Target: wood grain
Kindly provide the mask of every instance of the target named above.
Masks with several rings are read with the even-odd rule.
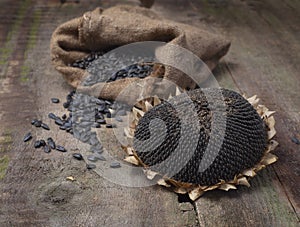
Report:
[[[249,96],[257,94],[261,101],[271,109],[277,111],[276,117],[277,123],[277,139],[281,145],[276,152],[280,160],[270,168],[251,181],[252,188],[240,188],[240,190],[227,193],[217,191],[206,194],[196,202],[197,211],[199,215],[199,222],[201,226],[256,226],[262,224],[266,226],[296,226],[299,222],[299,159],[299,147],[291,142],[291,137],[299,133],[300,94],[299,73],[299,42],[297,38],[299,31],[299,15],[295,13],[300,9],[293,6],[294,1],[255,1],[223,1],[226,5],[221,5],[216,1],[189,1],[196,15],[202,15],[200,21],[210,21],[212,30],[218,33],[222,33],[231,38],[232,42],[230,52],[225,58],[224,63],[219,66],[215,73],[222,86],[233,88]],[[198,18],[194,16],[192,24],[200,24]]]
[[[80,16],[84,12],[98,6],[98,1],[87,1],[80,5],[73,3],[68,3],[62,6],[58,1],[45,2],[37,1],[28,1],[28,6],[24,12],[24,17],[19,28],[12,38],[13,50],[9,58],[7,70],[3,71],[7,81],[0,81],[6,90],[2,90],[1,97],[1,107],[4,111],[1,117],[1,134],[3,127],[10,129],[13,142],[10,150],[5,151],[10,157],[9,166],[4,179],[0,181],[0,226],[7,226],[197,226],[197,219],[193,205],[186,203],[178,203],[176,194],[172,193],[161,187],[157,186],[142,188],[132,188],[114,184],[91,171],[86,170],[85,162],[79,162],[72,158],[73,151],[85,153],[89,147],[77,141],[71,136],[57,129],[57,126],[46,117],[50,111],[61,116],[64,112],[61,104],[51,104],[50,97],[58,97],[63,103],[66,95],[71,89],[64,81],[61,75],[54,70],[50,63],[49,42],[53,30],[61,23],[75,17]],[[28,131],[32,131],[34,139],[45,139],[50,136],[59,144],[64,146],[69,150],[66,154],[55,151],[48,154],[33,148],[33,141],[26,144],[22,142],[23,135]],[[31,38],[30,33],[34,19],[34,11],[42,11],[39,29],[34,38],[35,44],[30,50],[27,45]],[[49,124],[51,131],[34,128],[29,124],[32,118],[38,118]],[[117,143],[112,139],[108,138],[103,141],[109,144],[114,142],[113,149],[121,149],[116,147]],[[22,66],[31,69],[21,80]],[[76,180],[72,182],[65,179],[69,176],[73,176]],[[13,23],[13,20],[5,23]]]
[[[88,148],[64,132],[56,130],[57,126],[46,117],[50,111],[62,115],[64,111],[61,105],[51,104],[50,97],[57,97],[63,100],[70,88],[50,64],[49,41],[55,27],[64,22],[98,6],[106,8],[122,2],[118,0],[108,1],[81,1],[79,5],[71,1],[61,5],[58,0],[44,1],[25,1],[11,5],[3,0],[0,4],[1,19],[0,32],[1,65],[0,92],[0,136],[0,158],[7,155],[10,159],[5,178],[0,181],[0,226],[203,226],[299,226],[300,191],[299,146],[291,142],[291,137],[300,133],[299,125],[300,101],[299,60],[300,46],[299,42],[300,8],[300,1],[286,0],[253,0],[195,1],[172,0],[156,1],[153,10],[171,19],[205,28],[212,32],[223,34],[232,40],[232,46],[229,53],[214,72],[221,86],[236,90],[249,96],[257,94],[265,105],[276,112],[277,136],[280,146],[276,151],[280,161],[261,172],[251,182],[252,188],[240,187],[235,191],[215,191],[207,193],[193,204],[177,202],[177,195],[159,186],[144,188],[129,188],[114,184],[85,168],[85,163],[74,160],[70,155],[77,149],[84,153]],[[64,154],[56,152],[48,154],[33,149],[33,143],[23,144],[22,137],[28,131],[32,131],[35,138],[53,137],[58,143],[67,147],[70,151]],[[30,121],[36,117],[44,120],[51,128],[50,132],[31,128]],[[110,144],[111,150],[118,150],[116,142],[111,138],[107,137],[104,142]],[[73,182],[65,180],[69,175],[77,179]],[[135,6],[139,1],[127,1]],[[38,30],[34,32],[34,24],[38,24]],[[39,18],[37,12],[41,13]]]

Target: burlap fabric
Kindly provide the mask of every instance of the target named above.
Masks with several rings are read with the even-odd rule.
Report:
[[[163,19],[152,11],[146,8],[121,5],[104,10],[97,8],[93,11],[87,12],[81,17],[69,21],[59,26],[53,33],[50,46],[51,50],[51,58],[56,70],[63,74],[69,84],[76,88],[87,75],[84,70],[69,66],[73,62],[84,57],[94,51],[108,51],[114,48],[125,45],[130,43],[146,41],[162,41],[181,46],[191,51],[207,64],[210,69],[213,69],[217,64],[220,58],[226,54],[230,46],[230,42],[222,37],[192,26]],[[106,99],[115,99],[121,90],[133,81],[139,81],[146,85],[147,79],[128,78],[108,83],[100,83],[93,87],[101,90],[101,93],[96,95]],[[174,82],[181,87],[192,89],[196,86],[195,82],[184,74],[166,66],[163,77]],[[160,74],[155,72],[151,76],[156,76]],[[137,90],[131,92],[141,92]]]

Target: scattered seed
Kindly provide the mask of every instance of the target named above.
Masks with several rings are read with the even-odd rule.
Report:
[[[73,157],[78,160],[83,160],[83,156],[79,153],[75,153],[74,152]]]
[[[34,148],[40,148],[41,147],[41,143],[40,140],[36,140],[38,141],[35,141],[34,146]]]
[[[64,130],[66,130],[68,128],[64,125],[63,125],[59,127],[59,129]]]
[[[51,150],[50,146],[46,145],[45,145],[43,149],[45,153],[50,153],[51,151]]]
[[[99,141],[96,135],[95,134],[91,134],[90,138],[89,139],[89,144],[93,146],[95,146],[99,144]]]
[[[122,109],[123,110],[119,110],[117,113],[117,115],[121,116],[125,116],[126,115],[126,111]]]
[[[108,100],[105,100],[105,103],[108,105],[112,105],[112,102]]]
[[[95,115],[95,118],[98,119],[104,119],[104,117],[102,113],[97,112]]]
[[[56,147],[55,143],[51,137],[50,136],[47,140],[47,142],[51,149],[56,149]]]
[[[99,159],[93,155],[88,155],[87,158],[89,161],[95,162]]]
[[[43,123],[42,122],[41,127],[46,130],[50,130],[49,126],[47,124]]]
[[[42,123],[42,121],[38,120],[36,121],[35,121],[33,125],[36,127],[41,127]]]
[[[118,162],[112,162],[110,165],[111,168],[120,168],[121,166],[122,165]]]
[[[48,116],[50,119],[56,120],[57,118],[57,116],[53,113],[49,113]]]
[[[101,128],[101,125],[98,123],[92,123],[94,124],[90,127],[97,128]]]
[[[300,144],[300,140],[298,138],[294,137],[292,137],[291,140],[292,142],[298,145]]]
[[[60,102],[61,101],[57,98],[51,98],[52,103],[56,103],[56,104]]]
[[[63,113],[62,118],[64,121],[67,117],[67,115],[65,114],[64,115]]]
[[[56,146],[56,150],[63,152],[67,152],[67,151],[63,146],[57,145]]]
[[[95,169],[96,167],[96,165],[94,164],[88,164],[86,165],[87,169],[92,170],[90,169]]]
[[[72,127],[72,123],[71,122],[67,122],[63,125],[67,128],[68,128]]]
[[[23,141],[26,142],[32,139],[32,135],[30,131],[29,133],[27,133],[24,137]]]
[[[34,123],[38,121],[37,119],[33,119],[31,122],[32,125],[36,124]]]
[[[80,123],[79,126],[84,127],[84,128],[87,127],[91,126],[93,123],[94,122],[84,121]]]
[[[104,119],[98,119],[96,122],[100,124],[106,124],[106,120]]]
[[[90,148],[91,152],[100,154],[103,153],[103,148],[101,144],[100,143],[94,146],[91,146]]]
[[[106,115],[107,118],[111,118],[112,116],[112,115],[109,111]]]
[[[105,102],[104,104],[102,104],[96,109],[100,112],[103,112],[106,108]]]
[[[101,99],[96,99],[96,104],[99,105],[105,105],[105,101]]]
[[[119,122],[123,122],[122,118],[120,116],[116,116],[115,119]]]
[[[66,108],[67,108],[71,105],[70,104],[69,102],[65,102],[64,104],[63,102],[63,107]]]
[[[56,119],[55,121],[55,125],[56,124],[60,126],[64,125],[64,122],[60,119]]]
[[[46,144],[45,140],[41,139],[43,140],[40,140],[41,146],[45,146]]]

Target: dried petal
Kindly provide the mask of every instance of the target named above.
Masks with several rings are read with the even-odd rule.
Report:
[[[200,197],[200,196],[204,194],[204,191],[202,189],[198,188],[197,188],[193,190],[188,193],[189,196],[192,201],[194,201]]]
[[[224,184],[220,185],[219,189],[227,191],[231,189],[237,189],[234,185],[230,184]]]
[[[241,177],[243,178],[239,178],[237,182],[239,185],[244,185],[248,187],[250,187],[250,185],[246,177]]]
[[[244,177],[245,176],[253,177],[257,174],[251,169],[249,169],[243,172]]]
[[[277,161],[278,157],[273,154],[269,153],[267,153],[263,158],[261,163],[264,165],[269,165]]]
[[[137,165],[137,167],[140,163],[136,157],[132,156],[129,156],[127,157],[123,160],[134,165]]]
[[[73,181],[75,181],[75,178],[72,176],[68,176],[70,177],[66,177],[66,180]]]

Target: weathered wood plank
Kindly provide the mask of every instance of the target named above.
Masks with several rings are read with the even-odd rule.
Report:
[[[13,140],[3,149],[11,158],[5,179],[0,182],[0,226],[20,225],[54,226],[196,226],[194,210],[190,204],[178,204],[176,195],[160,187],[142,188],[126,188],[113,184],[94,173],[86,170],[84,162],[77,162],[71,158],[71,152],[64,154],[53,152],[49,155],[32,150],[32,145],[25,145],[19,140],[29,128],[31,119],[36,116],[48,122],[47,113],[51,111],[62,114],[63,110],[60,106],[50,105],[49,97],[55,96],[63,99],[70,88],[63,81],[61,77],[49,64],[49,40],[52,32],[57,25],[99,5],[99,1],[82,1],[79,5],[72,2],[62,5],[55,0],[46,2],[36,1],[27,1],[34,6],[30,14],[39,10],[43,13],[39,20],[40,28],[33,47],[27,38],[32,29],[34,17],[27,13],[27,20],[31,23],[25,23],[23,38],[18,38],[20,34],[14,36],[17,52],[12,52],[9,73],[4,74],[8,80],[1,80],[1,107],[5,112],[0,121],[2,126],[1,135],[6,136],[3,128],[14,128],[3,141]],[[172,19],[203,27],[212,31],[225,34],[233,40],[231,51],[225,61],[214,71],[221,85],[250,95],[257,94],[267,106],[278,111],[277,118],[278,139],[281,145],[277,152],[280,159],[274,166],[263,171],[251,182],[252,188],[240,187],[238,191],[223,192],[215,191],[206,194],[196,202],[200,226],[255,226],[259,225],[274,226],[298,225],[297,212],[299,205],[299,146],[290,143],[290,136],[299,132],[299,83],[298,79],[299,65],[297,61],[300,46],[296,39],[299,32],[299,16],[294,12],[299,12],[298,2],[289,0],[281,1],[225,1],[220,8],[217,1],[190,1],[187,9],[185,1],[166,1],[155,2],[154,9]],[[48,132],[37,130],[35,136],[41,138],[51,136],[70,149],[88,149],[65,133],[52,131]],[[107,7],[120,1],[102,1],[101,6]],[[19,79],[22,66],[29,67],[29,73],[25,69],[23,80]],[[76,181],[70,182],[65,179],[69,176],[75,177]],[[22,57],[27,52],[27,61]],[[51,130],[57,127],[50,123]],[[138,4],[133,1],[126,1],[131,4]]]
[[[283,226],[288,225],[295,226],[299,221],[299,181],[299,147],[291,142],[290,138],[294,134],[299,133],[299,64],[297,64],[299,57],[299,14],[295,13],[298,9],[293,1],[282,2],[278,1],[233,1],[189,1],[189,8],[177,13],[176,20],[183,21],[194,25],[208,28],[217,33],[223,33],[232,40],[232,46],[229,53],[225,58],[225,63],[218,66],[214,73],[221,86],[237,90],[250,96],[256,94],[260,97],[263,103],[273,110],[277,111],[276,117],[278,134],[277,139],[281,144],[276,153],[279,157],[278,163],[264,171],[251,181],[252,187],[248,188],[240,187],[238,191],[225,192],[215,191],[206,194],[196,202],[197,211],[199,216],[199,222],[201,226],[255,226],[259,225],[272,226]],[[173,12],[177,6],[166,5],[162,4],[156,6],[159,11],[165,13],[169,19],[174,19]]]
[[[263,179],[259,176],[251,182],[257,188],[260,181],[265,181],[265,186],[269,193],[262,193],[252,189],[243,189],[238,192],[230,192],[232,197],[228,198],[224,197],[222,192],[214,192],[196,202],[199,214],[200,224],[213,225],[217,223],[227,226],[242,224],[248,226],[254,226],[260,223],[267,225],[295,225],[299,220],[297,216],[299,212],[299,183],[298,164],[300,159],[297,145],[291,143],[290,137],[299,132],[299,76],[299,64],[295,64],[299,55],[299,42],[296,38],[299,30],[299,17],[290,11],[278,1],[267,2],[257,1],[246,1],[242,3],[235,1],[230,1],[226,7],[220,7],[209,4],[201,4],[200,14],[206,13],[212,17],[216,24],[220,24],[218,29],[224,32],[233,39],[231,50],[226,59],[228,69],[237,87],[240,91],[249,95],[257,94],[268,107],[277,111],[277,126],[278,134],[277,139],[281,145],[276,153],[279,157],[279,161],[270,170],[263,172]],[[208,219],[209,212],[203,209],[209,205],[219,207],[216,213],[217,218]],[[219,197],[218,204],[214,202],[214,196]],[[246,191],[252,194],[243,193]]]
[[[249,188],[243,187],[239,187],[238,190],[234,190],[226,192],[222,191],[214,191],[206,194],[198,200],[196,202],[197,211],[199,215],[199,220],[200,226],[296,226],[297,222],[295,219],[295,215],[289,203],[285,197],[278,196],[278,192],[276,188],[274,188],[273,181],[276,181],[276,177],[273,171],[268,169],[263,171],[254,179],[250,181],[251,187]]]
[[[10,57],[10,64],[17,60],[10,70],[5,71],[5,78],[9,78],[3,85],[5,89],[1,94],[1,106],[5,111],[1,118],[1,125],[12,130],[11,134],[12,140],[11,149],[6,151],[11,157],[5,178],[0,181],[0,226],[7,226],[198,226],[194,207],[190,204],[178,204],[177,195],[157,186],[142,188],[129,188],[114,184],[91,171],[86,170],[85,163],[74,160],[71,155],[73,149],[88,149],[85,145],[81,144],[72,137],[61,131],[46,117],[51,110],[57,114],[63,114],[63,108],[59,105],[51,104],[50,97],[56,96],[63,101],[70,88],[64,81],[61,75],[54,70],[50,63],[49,42],[51,34],[57,25],[69,19],[80,15],[84,12],[99,5],[99,1],[85,1],[81,4],[70,3],[61,6],[59,1],[51,2],[31,1],[31,11],[26,14],[26,19],[22,20],[25,33],[14,35],[16,49]],[[70,150],[66,153],[52,152],[48,154],[33,148],[33,140],[27,144],[22,143],[22,137],[28,131],[32,131],[34,138],[46,138],[51,135],[59,144],[64,145]],[[37,10],[42,11],[39,29],[34,43],[28,50],[29,36],[34,18],[30,16]],[[30,122],[35,116],[49,124],[51,131],[46,131],[41,129],[31,128]],[[20,80],[21,66],[29,67],[29,71],[24,73],[24,80]],[[69,176],[73,176],[77,180],[73,182],[65,180]],[[103,141],[110,144],[113,140]]]

